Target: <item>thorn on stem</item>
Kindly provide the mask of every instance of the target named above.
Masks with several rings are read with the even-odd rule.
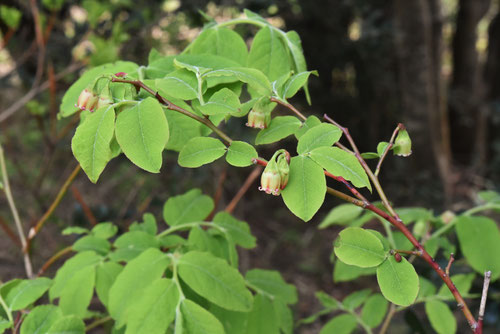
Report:
[[[446,275],[449,276],[450,274],[450,270],[451,266],[455,259],[454,257],[454,253],[451,253],[450,256],[450,258],[445,270]]]

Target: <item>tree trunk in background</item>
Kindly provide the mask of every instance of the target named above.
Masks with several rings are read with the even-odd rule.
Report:
[[[488,33],[488,47],[486,63],[484,67],[483,78],[485,84],[484,99],[485,100],[478,116],[476,131],[476,137],[474,150],[476,154],[475,161],[475,165],[476,169],[483,170],[487,162],[488,150],[490,148],[488,134],[490,116],[493,108],[497,108],[500,100],[500,12],[495,16],[490,23]]]
[[[414,165],[414,172],[429,168],[429,163],[433,161],[438,170],[443,185],[446,201],[450,201],[453,179],[451,173],[451,156],[449,144],[449,134],[445,98],[443,91],[443,81],[441,73],[442,43],[442,25],[441,6],[439,0],[394,0],[394,17],[396,29],[395,43],[399,67],[398,70],[399,74],[402,106],[405,122],[417,150],[414,150],[412,161]]]
[[[484,102],[485,94],[485,85],[476,47],[477,39],[477,28],[480,21],[486,14],[490,6],[491,0],[460,0],[455,32],[453,40],[453,79],[451,85],[449,100],[450,109],[454,126],[454,147],[459,159],[463,162],[469,162],[474,155],[482,161],[485,153],[475,151],[478,142],[484,142],[484,135],[479,130],[487,112]],[[476,141],[469,139],[475,135]],[[461,122],[455,122],[458,118]]]

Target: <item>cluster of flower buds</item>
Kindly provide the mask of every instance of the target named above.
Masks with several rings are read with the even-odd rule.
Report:
[[[261,185],[258,189],[272,195],[278,196],[288,183],[289,174],[290,154],[286,150],[282,149],[275,152],[275,153],[269,161],[261,176]]]
[[[81,92],[75,105],[78,108],[82,110],[87,110],[92,112],[104,106],[112,104],[113,102],[111,91],[109,86],[109,82],[99,89],[97,84],[100,79],[103,79],[103,77],[97,79],[91,84]]]

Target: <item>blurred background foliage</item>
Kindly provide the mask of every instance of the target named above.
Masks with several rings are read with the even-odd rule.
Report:
[[[500,1],[496,0],[223,0],[217,1],[183,0],[110,0],[41,0],[1,0],[0,10],[0,139],[6,152],[13,191],[27,226],[34,223],[46,210],[76,163],[70,151],[70,139],[79,118],[58,121],[56,116],[61,98],[67,87],[87,68],[121,59],[144,64],[152,47],[164,54],[178,54],[200,31],[207,15],[219,21],[237,17],[247,8],[269,18],[271,23],[285,30],[296,30],[301,37],[309,69],[317,69],[320,75],[309,80],[313,105],[308,105],[302,94],[292,102],[305,113],[320,116],[327,113],[349,129],[362,151],[374,151],[379,141],[387,140],[398,122],[404,122],[414,140],[413,155],[408,159],[396,159],[386,162],[381,179],[396,207],[423,205],[441,213],[445,208],[458,212],[473,205],[478,190],[498,190],[500,182],[500,40]],[[252,169],[234,169],[218,163],[195,170],[181,169],[176,162],[176,154],[166,153],[161,174],[153,175],[140,170],[123,159],[114,159],[95,186],[81,174],[33,246],[35,268],[70,241],[58,233],[66,225],[90,225],[89,209],[98,221],[111,220],[125,228],[147,210],[158,214],[166,198],[197,186],[215,197],[219,208],[225,208]],[[258,249],[240,255],[243,268],[259,267],[280,269],[298,288],[301,296],[297,316],[308,316],[317,306],[314,290],[329,291],[340,299],[350,291],[374,282],[363,278],[340,289],[333,284],[328,264],[333,240],[338,230],[317,233],[316,224],[304,224],[287,211],[281,200],[258,192],[255,184],[236,209],[236,216],[249,222],[259,241]],[[0,233],[0,276],[3,280],[24,275],[14,234],[9,237],[12,227],[6,201],[0,201],[0,225],[5,233]],[[235,121],[228,123],[226,131],[251,142],[256,133]],[[317,217],[316,222],[337,202],[329,198]],[[251,38],[254,27],[237,26],[238,33]],[[260,148],[259,154],[267,158],[278,146]],[[407,321],[414,321],[414,314],[406,314]]]

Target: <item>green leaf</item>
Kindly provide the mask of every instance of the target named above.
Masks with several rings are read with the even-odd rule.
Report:
[[[471,289],[473,281],[475,277],[475,273],[471,273],[467,274],[459,274],[451,276],[450,278],[461,295],[463,296],[469,293],[470,288]],[[438,292],[438,295],[452,299],[454,298],[446,284],[443,283],[441,287]]]
[[[88,251],[79,253],[65,262],[63,266],[58,270],[56,275],[52,286],[49,291],[49,296],[51,300],[60,297],[62,291],[68,282],[78,271],[83,269],[88,266],[94,266],[102,260],[102,257],[98,255],[92,251]]]
[[[110,258],[115,262],[124,261],[129,261],[133,259],[147,249],[152,248],[159,248],[159,241],[155,237],[148,233],[143,231],[132,231],[121,235],[122,236],[118,237],[114,244],[116,248],[114,252],[110,254]]]
[[[188,142],[186,144],[179,153],[178,162],[180,166],[190,168],[196,168],[215,161],[226,153],[226,147],[220,140],[209,137],[198,137],[192,139]]]
[[[148,79],[155,79],[164,77],[175,70],[174,66],[173,61],[175,57],[174,55],[168,56],[162,56],[160,54],[158,58],[152,58],[148,59],[148,65],[145,69],[145,72]],[[150,52],[151,57],[152,52]]]
[[[180,69],[170,73],[164,77],[160,79],[156,79],[156,88],[161,92],[159,93],[164,94],[183,100],[192,100],[197,98],[199,94],[198,89],[198,81],[194,73],[186,69]]]
[[[457,325],[455,317],[449,308],[444,302],[437,300],[433,300],[425,302],[425,310],[431,324],[435,331],[439,334],[452,334],[456,333]]]
[[[47,333],[50,328],[58,319],[62,317],[62,312],[57,306],[53,305],[42,305],[36,307],[32,309],[23,321],[20,330],[20,334],[42,334]]]
[[[110,222],[104,222],[96,225],[92,228],[91,234],[99,238],[104,239],[108,239],[114,236],[118,231],[118,227],[112,223]]]
[[[292,310],[283,302],[280,300],[273,300],[273,304],[276,316],[278,318],[278,322],[280,326],[280,329],[283,334],[293,334],[294,326],[294,322]]]
[[[346,264],[341,261],[336,261],[333,274],[333,279],[335,283],[350,281],[355,279],[363,275],[368,275],[375,274],[376,268],[363,268],[356,266]]]
[[[403,257],[400,263],[397,263],[393,256],[389,256],[386,261],[377,268],[377,278],[380,289],[385,298],[396,305],[407,306],[411,305],[415,300],[418,294],[419,288],[419,278],[412,264],[410,263]]]
[[[295,73],[299,73],[302,72],[307,71],[307,67],[301,43],[301,39],[297,32],[293,31],[288,31],[284,36],[287,45],[291,54],[294,66]],[[311,103],[310,96],[307,85],[303,87],[306,95],[307,102],[310,106]]]
[[[260,70],[268,77],[270,81],[274,81],[291,70],[288,53],[285,46],[276,29],[268,26],[265,26],[258,31],[253,40],[248,59],[248,66]]]
[[[399,208],[395,210],[398,215],[404,223],[405,225],[409,224],[413,222],[421,221],[425,221],[426,222],[432,219],[433,217],[432,211],[424,208],[416,207],[410,207],[406,208]]]
[[[282,139],[296,132],[300,127],[302,123],[299,119],[293,116],[279,116],[272,119],[270,124],[268,128],[261,130],[257,135],[255,142],[258,145],[273,143]]]
[[[496,223],[491,219],[485,217],[457,216],[456,230],[461,249],[470,266],[479,273],[482,274],[490,269],[492,282],[500,277],[500,259],[496,256],[485,256],[485,254],[500,254],[500,232]]]
[[[307,84],[308,79],[311,74],[318,75],[317,71],[304,71],[306,72],[301,72],[294,75],[289,79],[288,80],[283,87],[282,98],[285,99],[293,97],[298,91],[302,87]]]
[[[323,169],[307,157],[302,156],[292,157],[290,164],[290,174],[288,184],[282,192],[283,200],[292,213],[304,221],[309,221],[320,208],[325,198],[326,190],[326,181]]]
[[[386,148],[389,144],[388,142],[383,142],[385,141],[378,143],[377,148],[377,153],[380,158],[383,154]]]
[[[429,280],[425,278],[420,276],[419,278],[420,286],[419,293],[417,299],[417,300],[421,300],[424,298],[435,295],[436,293],[436,288],[433,283]]]
[[[88,70],[67,90],[62,99],[62,102],[60,106],[60,117],[67,117],[73,115],[79,110],[75,105],[81,92],[99,76],[107,74],[112,74],[120,72],[131,73],[136,71],[138,67],[137,65],[131,62],[127,62],[117,61],[119,62],[102,65]]]
[[[362,305],[368,298],[371,293],[371,289],[365,289],[357,291],[356,291],[350,294],[343,299],[342,303],[346,309],[353,311],[355,309]]]
[[[18,27],[21,20],[22,15],[21,11],[13,7],[10,7],[2,5],[0,7],[0,17],[1,21],[5,23],[9,28],[15,31]]]
[[[154,282],[144,290],[143,295],[131,306],[129,319],[127,319],[127,327],[126,334],[144,333],[153,334],[164,334],[170,323],[174,320],[176,308],[179,298],[179,292],[176,286],[172,280],[162,278]]]
[[[211,96],[209,100],[204,104],[200,105],[198,108],[201,113],[205,115],[238,115],[241,111],[240,112],[241,104],[239,98],[234,92],[227,88],[222,88]]]
[[[333,208],[323,220],[318,227],[322,229],[334,224],[342,225],[346,225],[354,220],[359,217],[363,210],[361,207],[351,204],[342,204]]]
[[[386,299],[382,295],[377,293],[369,297],[366,301],[362,309],[361,314],[361,318],[365,324],[371,328],[375,328],[381,324],[385,317],[388,307],[388,303]]]
[[[309,130],[314,127],[319,125],[323,123],[315,116],[309,116],[306,120],[302,125],[295,133],[296,138],[299,139]]]
[[[128,159],[141,168],[149,172],[158,173],[162,164],[162,154],[169,137],[169,132],[167,120],[160,104],[156,99],[149,97],[132,107],[124,110],[118,116],[116,122],[116,138],[121,148]]]
[[[177,328],[177,324],[180,320],[185,330],[180,332],[184,334],[224,334],[224,328],[218,319],[212,314],[197,304],[185,298],[180,305],[180,313],[182,316],[182,320],[176,318],[176,328],[175,333],[178,333]]]
[[[248,52],[246,44],[240,35],[231,29],[218,27],[204,30],[193,42],[189,51],[193,54],[211,54],[225,57],[239,63],[241,65],[245,66],[247,61]]]
[[[323,203],[326,192],[326,181],[322,168],[313,161],[307,157],[301,156],[296,156],[291,159],[290,168],[289,181],[282,193],[283,200],[288,208],[297,216],[306,222],[310,220],[319,209]]]
[[[114,135],[115,113],[113,106],[106,106],[100,108],[94,112],[89,114],[78,127],[72,140],[71,146],[74,155],[89,178],[94,183],[96,183],[100,175],[111,158],[111,153],[110,144]]]
[[[47,291],[52,284],[52,280],[45,278],[41,277],[36,279],[28,280],[23,280],[16,285],[11,289],[4,295],[4,299],[10,311],[20,310],[25,308],[36,301]]]
[[[203,77],[208,79],[213,78],[223,79],[223,81],[218,81],[218,83],[240,81],[246,83],[260,94],[268,96],[271,94],[272,90],[271,84],[267,77],[260,71],[256,69],[243,67],[230,67],[211,71],[203,75]]]
[[[273,304],[271,300],[265,296],[261,294],[257,294],[254,299],[253,305],[252,309],[248,315],[248,321],[247,330],[246,334],[279,334],[279,326],[276,312],[274,308]]]
[[[117,263],[113,262],[106,262],[99,264],[96,268],[96,276],[95,283],[96,293],[103,305],[108,306],[109,295],[109,291],[119,273],[123,270],[123,267]]]
[[[87,235],[77,240],[72,247],[73,250],[77,252],[90,251],[94,251],[99,254],[104,255],[110,252],[111,246],[110,242],[104,239],[91,235]]]
[[[342,314],[333,318],[329,321],[327,323],[321,330],[319,334],[349,334],[353,332],[357,327],[357,323],[356,319],[353,315],[349,314]]]
[[[295,304],[297,301],[297,292],[295,286],[286,283],[278,271],[256,269],[252,269],[247,272],[245,277],[248,283],[252,286],[263,292],[274,299],[278,299],[287,304]]]
[[[85,334],[85,325],[83,321],[75,316],[69,315],[59,319],[51,326],[49,330],[46,334]]]
[[[150,213],[145,213],[143,216],[143,222],[141,223],[134,222],[129,228],[130,231],[142,231],[147,233],[153,236],[156,236],[158,229],[156,218]]]
[[[59,303],[60,307],[64,315],[74,315],[80,318],[84,317],[93,295],[95,279],[95,266],[87,266],[76,273],[69,279],[61,292]]]
[[[355,187],[367,187],[371,192],[371,184],[363,168],[357,159],[351,154],[342,150],[342,149],[334,147],[320,147],[315,149],[310,153],[310,157],[321,166],[333,175],[342,177],[347,180],[352,182]]]
[[[222,212],[217,213],[213,219],[213,223],[223,228],[231,237],[234,242],[238,245],[244,248],[249,249],[256,247],[256,239],[251,233],[249,225],[246,222],[238,220],[226,212],[222,211]]]
[[[109,303],[108,307],[110,315],[115,319],[118,327],[123,326],[132,313],[130,313],[132,302],[138,299],[143,294],[146,287],[150,286],[150,284],[161,277],[168,265],[169,261],[165,254],[154,247],[145,251],[140,255],[129,262],[117,277],[109,292]]]
[[[386,255],[382,242],[374,235],[367,230],[357,227],[350,227],[341,231],[335,242],[335,246],[334,251],[338,258],[344,263],[364,268],[379,266],[384,260]]]
[[[301,136],[298,142],[297,149],[298,154],[302,154],[310,152],[316,148],[327,146],[331,146],[341,138],[342,134],[340,129],[334,125],[323,123],[308,130],[305,134]]]
[[[167,143],[166,148],[170,150],[178,151],[179,152],[188,141],[194,137],[198,137],[202,135],[202,125],[197,121],[185,115],[178,113],[177,111],[165,109],[164,111],[169,125],[169,131],[170,137]],[[204,129],[209,129],[204,126],[203,126]]]
[[[163,209],[163,217],[166,223],[171,226],[192,222],[202,221],[211,213],[214,208],[214,201],[208,196],[202,194],[200,189],[193,189],[184,194],[171,197],[166,202]]]
[[[226,309],[236,311],[250,311],[253,299],[251,293],[246,289],[244,280],[240,273],[234,268],[228,265],[226,261],[215,257],[208,253],[195,251],[191,251],[182,256],[178,263],[178,267],[179,275],[186,284],[197,293],[215,304]]]
[[[227,334],[234,333],[242,333],[246,334],[248,318],[248,312],[240,312],[230,311],[219,307],[211,303],[209,310],[222,324]]]
[[[257,158],[258,154],[254,147],[246,142],[240,141],[233,141],[228,148],[226,158],[227,162],[232,165],[238,167],[244,167],[249,166],[253,164],[253,159]]]

